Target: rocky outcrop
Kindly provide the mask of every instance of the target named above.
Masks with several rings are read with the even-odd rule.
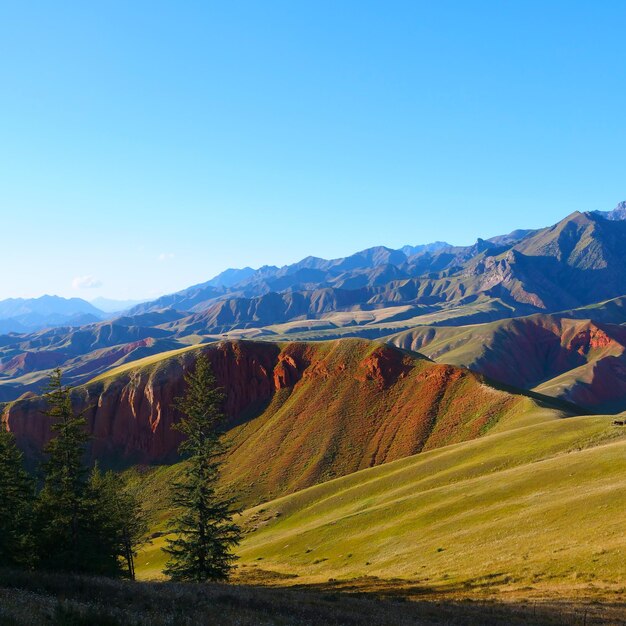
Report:
[[[360,368],[361,377],[360,380],[370,380],[375,382],[379,389],[383,390],[389,387],[408,372],[411,367],[408,361],[402,358],[400,353],[392,351],[385,347],[378,347],[371,354],[362,361]]]
[[[71,396],[75,411],[84,412],[92,438],[92,453],[95,457],[120,458],[134,462],[155,462],[174,457],[181,437],[170,427],[178,417],[172,405],[174,398],[182,393],[184,385],[184,374],[194,363],[197,351],[192,350],[177,357],[163,360],[152,366],[142,367],[77,388]],[[286,356],[279,362],[279,347],[268,343],[224,342],[205,350],[212,365],[218,384],[225,389],[227,398],[224,410],[233,424],[261,410],[279,386],[294,383],[298,376],[296,362]],[[10,404],[4,411],[3,419],[15,434],[20,445],[30,454],[36,454],[50,438],[49,422],[43,414],[45,403],[41,397],[29,397]]]

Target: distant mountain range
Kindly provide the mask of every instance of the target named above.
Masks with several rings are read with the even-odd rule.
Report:
[[[58,296],[45,295],[38,298],[11,298],[0,301],[0,334],[13,333],[25,333],[37,331],[42,329],[62,326],[79,327],[106,319],[112,313],[119,313],[142,302],[138,300],[130,300],[124,301],[101,298],[97,298],[90,303],[82,298],[65,298]]]
[[[190,333],[221,333],[302,319],[314,319],[339,310],[371,310],[391,306],[429,307],[431,311],[461,307],[479,302],[497,304],[503,317],[579,307],[626,293],[626,257],[623,252],[626,241],[626,204],[622,203],[612,212],[574,213],[554,226],[538,230],[522,230],[486,240],[480,239],[471,246],[457,247],[442,243],[393,250],[385,247],[371,248],[344,258],[328,260],[310,256],[294,264],[281,267],[267,266],[257,269],[228,270],[209,281],[134,307],[128,313],[132,315],[172,308],[190,315],[176,325],[181,330],[186,326]]]
[[[337,260],[307,257],[292,265],[227,270],[208,281],[152,301],[136,304],[121,314],[107,313],[83,300],[47,296],[31,300],[12,299],[0,302],[0,400],[11,400],[28,391],[39,391],[52,367],[63,366],[68,383],[78,384],[113,367],[136,359],[196,343],[225,339],[316,340],[355,336],[384,339],[410,349],[424,350],[438,360],[471,367],[513,386],[534,389],[583,405],[588,409],[625,410],[626,402],[616,390],[626,386],[621,347],[626,341],[618,327],[626,322],[626,254],[626,203],[620,203],[613,211],[575,212],[551,227],[535,230],[519,230],[464,246],[453,246],[443,242],[392,249],[380,245]],[[535,373],[522,376],[503,356],[509,351],[525,353],[534,345],[554,347],[536,350],[527,365]],[[531,324],[485,328],[483,324],[522,316],[550,314]],[[502,355],[502,360],[484,359],[478,347],[483,340],[493,342],[492,355]],[[613,346],[606,360],[589,337],[596,335]],[[612,390],[598,384],[600,372],[611,370]],[[472,324],[471,339],[462,333],[437,329],[457,329]],[[544,363],[558,352],[562,355],[557,365],[547,369]],[[571,343],[573,328],[587,337]],[[98,301],[103,308],[118,308],[114,303]],[[561,377],[561,383],[550,386],[551,377]],[[566,319],[588,320],[580,324],[570,324]],[[466,354],[454,348],[466,342]]]
[[[0,333],[14,332],[18,333],[36,330],[41,328],[64,325],[69,326],[79,326],[102,320],[105,316],[102,311],[83,299],[77,298],[66,299],[58,296],[45,295],[38,298],[27,299],[21,298],[12,298],[0,301]]]

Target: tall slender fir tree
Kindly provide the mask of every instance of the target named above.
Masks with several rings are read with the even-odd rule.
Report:
[[[23,458],[15,443],[14,437],[5,424],[0,421],[0,565],[14,567],[29,567],[33,565],[34,553],[31,528],[34,499],[34,483],[23,467]]]
[[[183,477],[173,485],[173,504],[178,512],[172,521],[170,526],[176,538],[168,539],[168,546],[164,550],[170,555],[164,573],[175,580],[200,582],[227,580],[236,558],[231,549],[240,542],[240,529],[233,520],[234,511],[233,500],[221,497],[217,490],[221,458],[225,451],[221,427],[225,418],[221,409],[224,399],[224,393],[218,388],[209,363],[205,355],[201,354],[196,361],[195,370],[185,376],[186,389],[183,396],[176,400],[175,405],[182,415],[182,419],[174,427],[186,437],[178,449],[186,461]]]
[[[87,471],[83,463],[83,458],[88,437],[84,416],[74,414],[71,403],[70,389],[62,384],[61,370],[57,368],[51,375],[45,397],[49,406],[45,413],[51,420],[51,430],[55,434],[45,448],[47,459],[43,464],[44,482],[38,500],[37,512],[38,530],[38,549],[41,556],[41,563],[44,568],[71,571],[84,571],[86,517]]]
[[[123,572],[122,554],[115,534],[110,531],[115,521],[109,519],[106,513],[111,492],[102,485],[97,476],[89,476],[84,458],[89,437],[84,416],[73,412],[71,401],[71,389],[62,384],[61,372],[58,368],[51,376],[46,395],[48,408],[45,414],[53,420],[51,426],[54,436],[45,448],[47,459],[43,465],[44,481],[36,506],[37,530],[36,534],[39,563],[45,569],[115,576],[121,576]]]

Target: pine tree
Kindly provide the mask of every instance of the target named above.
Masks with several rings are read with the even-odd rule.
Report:
[[[127,570],[134,577],[134,554],[140,538],[146,530],[137,500],[134,496],[125,493],[123,482],[112,472],[102,473],[96,465],[90,473],[83,461],[89,437],[86,430],[86,421],[83,416],[74,414],[71,403],[71,389],[62,384],[61,372],[58,368],[51,376],[46,396],[48,407],[46,413],[53,421],[51,428],[55,435],[46,447],[47,459],[43,465],[44,481],[36,505],[37,545],[40,566],[45,569],[113,576],[122,576]]]
[[[119,475],[111,471],[102,473],[96,464],[91,474],[89,484],[96,503],[97,527],[99,527],[102,535],[101,546],[105,546],[107,554],[114,555],[117,563],[117,570],[123,562],[126,575],[131,579],[135,580],[135,558],[138,548],[144,543],[148,528],[146,517],[142,509],[137,495],[130,490]]]
[[[221,459],[225,451],[221,428],[224,417],[221,408],[224,398],[222,391],[216,388],[216,382],[206,355],[200,355],[196,362],[195,370],[185,376],[186,389],[184,395],[176,400],[175,406],[182,413],[182,419],[174,427],[186,436],[179,448],[181,455],[187,459],[183,477],[173,485],[173,504],[178,512],[170,526],[176,538],[168,540],[166,551],[170,557],[163,572],[174,580],[202,582],[227,579],[236,559],[231,549],[238,544],[241,535],[239,527],[233,521],[233,499],[220,498],[217,489]]]
[[[23,467],[23,458],[15,443],[13,434],[9,432],[5,424],[0,421],[0,566],[27,567],[33,565],[33,550],[31,526],[34,497],[34,483]]]
[[[56,369],[51,375],[45,396],[48,406],[45,414],[52,420],[51,429],[55,435],[45,448],[47,459],[43,465],[44,483],[38,499],[37,508],[38,530],[38,547],[42,568],[70,571],[82,571],[86,560],[85,543],[87,508],[87,471],[82,462],[88,438],[84,416],[73,413],[69,388],[62,385],[61,369]]]

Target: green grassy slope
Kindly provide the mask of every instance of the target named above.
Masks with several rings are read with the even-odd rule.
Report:
[[[99,375],[91,379],[88,384],[107,379],[112,379],[128,372],[136,370],[157,364],[167,359],[181,355],[191,350],[197,349],[196,344],[172,350],[166,351],[156,354],[147,356],[140,359],[111,368]]]
[[[569,580],[624,584],[626,539],[623,531],[626,520],[626,439],[612,440],[615,430],[606,418],[585,417],[495,434],[478,441],[468,442],[333,481],[247,512],[246,520],[257,529],[247,537],[241,548],[242,559],[249,563],[262,556],[264,567],[294,573],[313,581],[327,576],[350,577],[367,575],[407,577],[431,586],[472,585],[487,581],[531,584]]]
[[[510,587],[583,587],[591,585],[622,589],[626,581],[624,562],[626,551],[626,431],[612,425],[612,417],[596,416],[546,421],[535,425],[494,432],[478,440],[464,442],[351,474],[247,510],[242,517],[248,532],[239,550],[242,572],[255,572],[259,567],[285,577],[284,584],[377,576],[386,579],[401,577],[405,583],[433,590],[465,591]],[[160,551],[164,537],[159,537],[138,560],[142,577],[157,577],[165,559]]]
[[[622,296],[615,298],[559,313],[565,317],[580,319],[592,319],[597,322],[601,322],[617,324],[622,324],[626,322],[626,296]]]

